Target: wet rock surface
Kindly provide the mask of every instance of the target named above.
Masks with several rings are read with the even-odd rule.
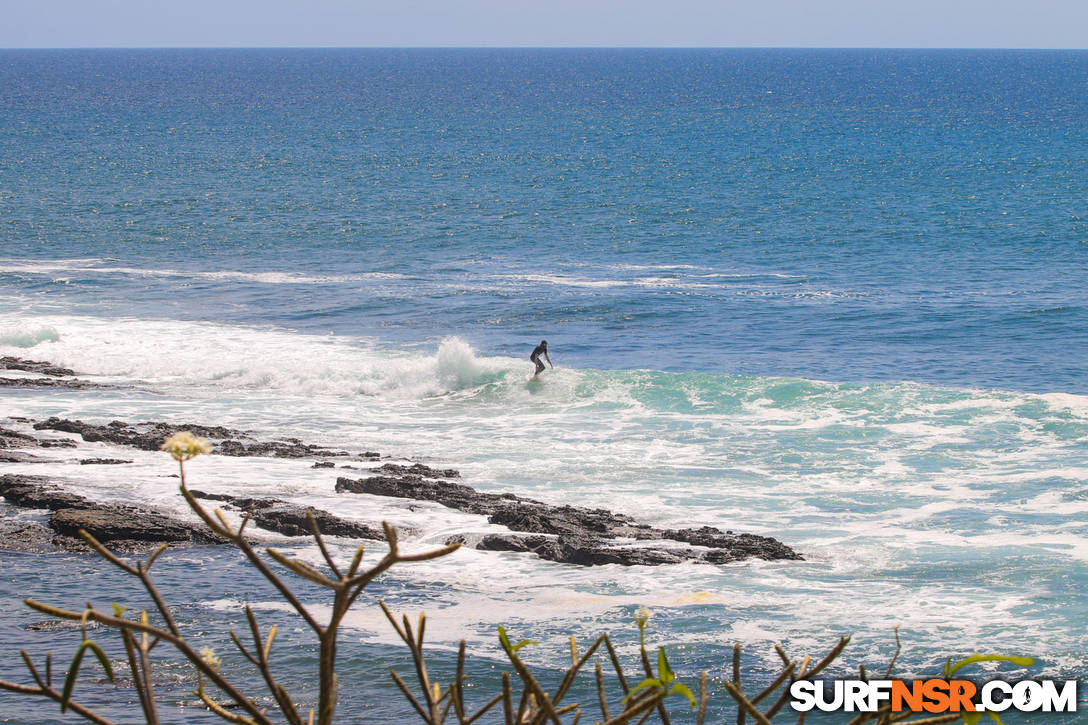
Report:
[[[711,527],[692,529],[661,529],[638,523],[628,517],[603,509],[551,505],[512,494],[480,493],[468,486],[443,479],[450,471],[431,469],[425,466],[399,467],[389,464],[376,469],[384,474],[361,479],[337,478],[336,491],[432,501],[465,512],[487,516],[490,523],[504,526],[519,534],[494,534],[483,537],[474,547],[483,550],[531,552],[551,561],[584,565],[616,564],[629,565],[651,565],[695,561],[725,563],[753,557],[770,560],[803,558],[792,549],[774,538],[727,532]],[[467,538],[455,536],[449,540],[472,545]],[[687,546],[669,546],[667,540]],[[656,542],[650,546],[640,542]]]
[[[482,550],[531,553],[546,560],[581,565],[655,565],[694,561],[718,564],[751,558],[797,560],[803,557],[775,538],[724,531],[711,527],[668,529],[652,527],[610,510],[550,504],[517,495],[480,492],[460,482],[458,470],[432,468],[423,464],[386,463],[369,470],[362,468],[365,478],[336,478],[337,493],[358,493],[437,503],[462,512],[485,516],[489,522],[511,531],[482,536],[457,534],[448,538]],[[139,506],[94,502],[64,490],[64,480],[24,475],[1,475],[0,494],[9,505],[0,510],[0,547],[21,551],[84,550],[86,545],[76,534],[81,527],[117,551],[144,551],[163,541],[181,545],[219,542],[201,523],[181,521]],[[334,468],[333,460],[371,463],[381,456],[374,451],[351,453],[286,438],[263,442],[247,432],[219,426],[149,422],[135,424],[117,420],[104,425],[53,417],[45,421],[17,420],[35,430],[74,434],[88,442],[101,442],[149,451],[157,451],[165,438],[182,430],[209,440],[216,455],[316,459],[313,469]],[[253,525],[287,536],[310,536],[307,510],[312,511],[323,534],[356,539],[384,540],[380,526],[346,519],[329,512],[274,498],[250,498],[193,491],[194,495],[249,514]],[[25,449],[81,446],[75,441],[59,435],[51,438],[0,427],[0,462],[30,463],[44,460]],[[42,521],[3,514],[11,506],[52,512]],[[122,458],[91,457],[72,460],[86,466],[132,463]],[[65,368],[55,368],[55,375],[70,374]],[[341,462],[339,469],[359,469]],[[23,362],[41,367],[49,363]]]
[[[85,622],[68,620],[51,619],[36,622],[26,625],[25,629],[31,631],[53,632],[91,630],[98,629],[102,626],[98,621],[90,620]]]
[[[35,553],[43,553],[55,551],[57,547],[53,542],[55,532],[44,522],[20,517],[13,507],[0,504],[0,547],[12,551]]]
[[[50,362],[27,360],[18,358],[11,356],[2,356],[0,359],[0,369],[12,370],[36,373],[53,377],[73,376],[77,374],[70,369],[54,365]]]
[[[87,548],[78,531],[83,529],[111,548],[127,551],[143,551],[158,543],[205,544],[223,543],[201,523],[182,521],[149,509],[127,505],[94,502],[65,490],[58,480],[40,476],[4,475],[0,477],[0,494],[10,506],[51,512],[45,521],[23,520],[8,517],[0,519],[0,541],[5,548],[24,551],[83,550]],[[322,534],[359,539],[385,540],[380,527],[339,517],[328,512],[276,499],[243,498],[193,491],[195,497],[224,502],[239,511],[251,514],[252,524],[288,536],[311,536],[306,510],[312,510]]]
[[[159,422],[148,422],[133,424],[118,420],[113,421],[106,425],[98,425],[80,421],[53,417],[33,424],[34,430],[50,430],[77,434],[86,442],[105,442],[150,451],[159,450],[166,438],[180,431],[188,431],[199,437],[207,439],[212,444],[213,454],[233,456],[254,456],[287,458],[330,457],[351,457],[350,452],[304,443],[296,438],[286,438],[270,441],[258,441],[245,432],[220,426],[207,426],[195,424],[175,424]],[[372,453],[359,453],[355,458],[369,460]]]
[[[38,439],[33,436],[16,431],[0,427],[0,449],[35,447],[39,445]]]
[[[217,539],[201,525],[181,522],[148,510],[129,506],[94,504],[89,506],[85,503],[78,508],[64,508],[54,511],[50,518],[50,525],[58,534],[75,538],[79,536],[79,530],[84,529],[102,543],[119,541],[134,542],[173,542],[218,543]]]
[[[25,529],[23,536],[33,537],[28,543],[19,541],[16,531],[3,531],[2,540],[6,548],[18,550],[83,550],[88,548],[78,533],[82,528],[112,549],[127,552],[148,550],[150,544],[169,542],[182,544],[219,543],[218,539],[199,524],[180,521],[148,509],[128,505],[94,502],[65,490],[55,480],[41,476],[3,475],[0,479],[0,494],[8,504],[29,509],[43,509],[51,512],[44,525],[38,522],[21,522]]]
[[[0,376],[0,387],[17,388],[48,388],[76,390],[97,389],[115,388],[116,387],[73,378],[16,378]]]
[[[385,535],[379,527],[339,517],[326,511],[271,498],[250,498],[236,497],[220,494],[211,494],[193,490],[194,497],[224,502],[241,512],[250,514],[252,523],[262,528],[288,536],[308,536],[312,535],[306,511],[311,511],[322,535],[377,540],[385,540]]]

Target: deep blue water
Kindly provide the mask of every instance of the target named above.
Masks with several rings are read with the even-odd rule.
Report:
[[[1033,391],[1085,392],[1088,361],[1085,252],[1088,241],[1088,53],[1058,51],[514,50],[0,51],[0,255],[19,260],[102,259],[106,267],[287,273],[332,278],[320,284],[209,283],[192,304],[188,279],[67,274],[63,288],[36,274],[4,275],[5,288],[120,314],[138,297],[143,314],[276,324],[302,331],[373,335],[398,344],[423,343],[457,333],[485,352],[520,355],[532,340],[546,336],[570,365],[790,375],[837,380],[909,380]],[[403,275],[394,279],[349,279],[374,272]]]
[[[427,610],[439,656],[464,637],[478,654],[469,675],[493,682],[496,626],[542,641],[537,664],[561,664],[570,631],[583,642],[608,629],[632,647],[631,615],[640,604],[654,609],[653,634],[688,673],[704,668],[719,676],[735,641],[745,644],[745,681],[765,684],[777,659],[771,644],[817,656],[842,634],[854,634],[847,662],[884,669],[901,631],[900,675],[933,675],[946,658],[991,650],[1037,657],[1033,677],[1088,678],[1088,301],[1088,51],[675,50],[135,50],[129,51],[0,51],[0,354],[50,360],[117,388],[76,391],[2,388],[0,425],[30,428],[24,419],[165,420],[218,424],[458,468],[475,488],[613,509],[662,527],[709,525],[775,536],[803,553],[805,562],[578,568],[508,553],[470,551],[383,577],[376,588],[399,611]],[[430,547],[453,532],[490,532],[482,517],[333,492],[335,472],[294,461],[206,457],[187,468],[203,490],[289,499],[369,522],[385,517],[404,527],[411,547]],[[88,557],[0,553],[0,645],[67,653],[71,633],[30,636],[23,595],[79,607],[85,592],[137,603],[141,596]],[[243,602],[276,619],[276,597],[228,551],[216,547],[165,554],[157,570],[188,625],[222,652]],[[45,462],[0,464],[0,471],[66,477],[81,494],[187,514],[164,454],[82,443],[80,449],[41,449]],[[346,716],[401,723],[407,711],[383,675],[405,659],[371,601],[354,612],[342,650],[346,675],[362,683],[345,706]],[[303,684],[315,665],[311,639],[283,629],[286,676]],[[190,722],[210,722],[191,702],[192,673],[167,668],[161,690]],[[0,718],[27,724],[52,716],[56,707],[7,697]],[[558,369],[530,385],[528,352],[545,336]],[[131,689],[97,690],[81,694],[110,712],[131,711]],[[80,455],[134,459],[124,466],[79,466]],[[0,677],[26,680],[15,659],[0,664]],[[338,540],[333,554],[349,558],[356,542]]]

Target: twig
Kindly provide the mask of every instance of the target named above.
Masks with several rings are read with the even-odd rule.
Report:
[[[901,651],[901,644],[899,634],[899,625],[894,626],[894,633],[897,647],[885,673],[885,679],[890,679],[894,665]]]
[[[741,647],[740,643],[735,643],[733,648],[732,659],[732,670],[733,684],[739,692],[741,688]],[[745,710],[742,708],[738,708],[737,719],[736,721],[737,725],[745,725]]]

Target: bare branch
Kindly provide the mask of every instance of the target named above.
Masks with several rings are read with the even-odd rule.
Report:
[[[760,725],[771,725],[771,721],[752,704],[743,694],[738,687],[731,682],[726,681],[723,684],[726,690],[746,713],[751,715],[756,722]]]
[[[321,533],[312,508],[307,508],[306,513],[307,519],[313,536],[325,561],[337,579],[343,580],[344,577],[329,553],[326,546]]]
[[[890,678],[896,661],[901,651],[901,644],[899,634],[899,625],[896,625],[894,629],[896,644],[896,650],[889,664],[885,674],[886,679]]]
[[[224,531],[211,517],[187,488],[183,481],[180,490],[190,507],[205,523],[215,533],[225,538],[238,547],[251,563],[280,593],[285,599],[320,637],[324,629],[301,603],[290,588],[269,568],[241,534],[241,528],[237,534]]]
[[[240,693],[213,668],[182,638],[142,622],[111,616],[94,609],[88,609],[85,614],[89,619],[120,629],[128,629],[146,635],[156,636],[169,643],[191,662],[221,690],[234,700],[240,706],[248,711],[258,723],[271,725],[270,721],[261,713],[251,701]],[[32,609],[64,619],[78,620],[83,618],[84,614],[46,605],[26,598],[23,602]]]

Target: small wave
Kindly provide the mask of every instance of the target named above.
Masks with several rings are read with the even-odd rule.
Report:
[[[92,375],[159,386],[207,387],[220,390],[269,391],[308,396],[367,396],[417,400],[467,390],[501,380],[518,362],[508,358],[479,356],[466,341],[456,337],[445,338],[431,354],[384,348],[356,337],[302,335],[288,330],[178,321],[51,316],[36,318],[31,325],[16,317],[0,318],[0,352],[38,346],[36,356]]]
[[[0,346],[7,346],[19,348],[31,348],[43,342],[55,342],[59,340],[60,336],[57,330],[51,327],[40,327],[32,329],[24,330],[13,329],[0,332]]]

